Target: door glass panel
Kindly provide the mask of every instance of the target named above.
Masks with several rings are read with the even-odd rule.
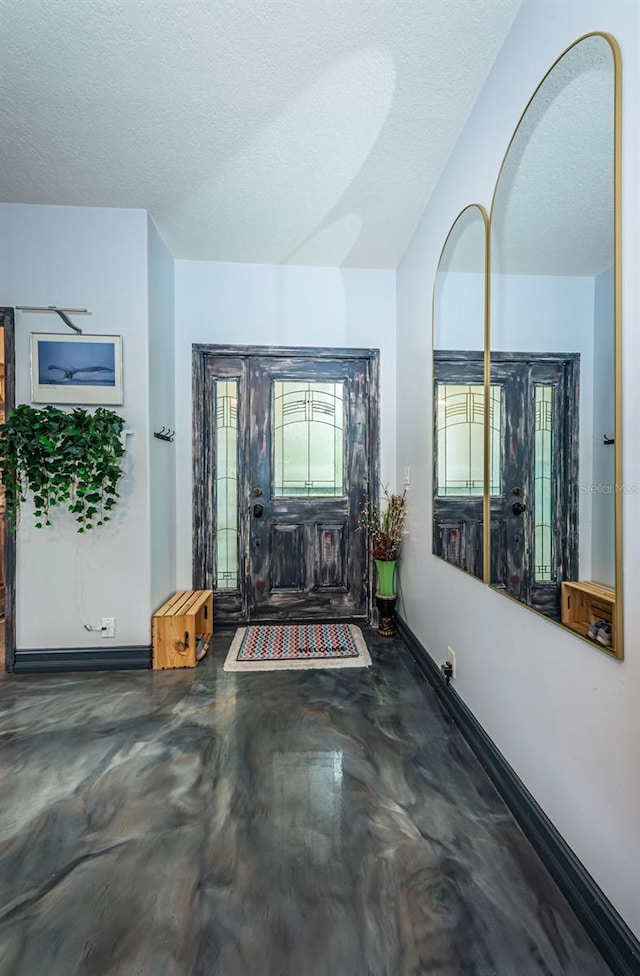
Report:
[[[274,381],[273,438],[274,456],[273,497],[340,497],[344,495],[343,461],[344,457],[344,383]]]
[[[503,432],[503,386],[493,385],[490,388],[489,413],[489,452],[490,456],[489,465],[489,492],[491,496],[498,496],[502,494],[502,454]]]
[[[238,379],[228,380],[215,380],[216,421],[216,462],[215,485],[216,500],[215,561],[215,590],[238,589],[238,467],[237,463],[238,445]]]
[[[449,496],[481,497],[483,493],[484,473],[484,386],[477,384],[437,384],[437,424],[438,477],[437,494],[442,497]],[[499,387],[493,386],[490,392],[490,494],[499,494],[501,482],[500,460],[501,392]]]
[[[552,567],[553,550],[552,527],[553,512],[552,499],[553,387],[540,385],[535,386],[534,503],[534,573],[536,582],[547,582],[553,580]]]

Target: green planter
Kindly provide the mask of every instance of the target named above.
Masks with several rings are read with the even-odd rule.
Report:
[[[377,592],[380,596],[389,597],[395,596],[395,578],[396,560],[386,561],[376,559],[375,561],[378,577],[378,587]]]

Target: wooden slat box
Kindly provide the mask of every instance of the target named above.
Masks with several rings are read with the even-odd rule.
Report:
[[[198,661],[206,654],[213,631],[213,592],[208,590],[177,591],[152,617],[153,669],[163,669],[185,667],[195,667]]]
[[[598,620],[603,619],[612,625],[612,647],[596,646],[607,651],[615,652],[615,592],[612,588],[599,584],[586,581],[581,582],[577,581],[573,582],[566,581],[561,584],[561,619],[563,623],[581,635],[586,636],[590,625]]]

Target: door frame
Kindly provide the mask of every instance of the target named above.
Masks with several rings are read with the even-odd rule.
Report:
[[[16,533],[9,530],[5,514],[4,550],[5,560],[5,671],[12,673],[15,668],[16,624],[15,618],[16,596]],[[0,307],[0,316],[4,330],[5,401],[5,418],[15,405],[15,309],[8,307]]]
[[[371,348],[293,347],[193,343],[192,348],[192,537],[193,541],[192,571],[193,587],[197,589],[213,589],[215,558],[214,532],[210,529],[215,523],[214,493],[215,452],[211,420],[214,416],[214,408],[207,382],[207,364],[210,359],[266,357],[297,359],[367,360],[368,364],[368,401],[367,405],[368,439],[369,499],[378,499],[380,489],[380,447],[379,368],[380,350]],[[367,602],[370,617],[373,609],[373,575],[369,570]]]

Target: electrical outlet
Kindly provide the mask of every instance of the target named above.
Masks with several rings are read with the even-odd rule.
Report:
[[[101,624],[101,636],[104,638],[115,638],[115,624],[116,622],[115,617],[103,617]]]
[[[406,487],[410,486],[411,480],[411,471],[410,466],[405,466],[404,469],[403,485]]]
[[[447,663],[451,664],[452,671],[451,675],[452,679],[456,679],[456,656],[454,651],[451,647],[447,647]]]

